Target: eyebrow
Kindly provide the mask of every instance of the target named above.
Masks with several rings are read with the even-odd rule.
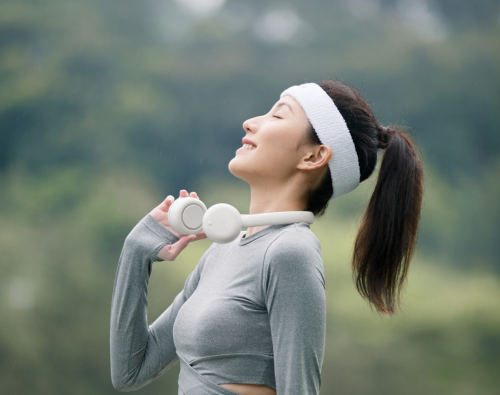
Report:
[[[277,110],[280,107],[284,105],[288,106],[291,112],[293,113],[293,109],[292,108],[289,104],[285,102],[282,102],[278,104],[276,108]]]

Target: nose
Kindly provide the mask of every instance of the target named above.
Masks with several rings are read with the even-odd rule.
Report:
[[[255,119],[257,118],[250,118],[243,122],[243,126],[242,124],[244,130],[249,132],[251,133],[255,133],[256,128],[256,124]]]

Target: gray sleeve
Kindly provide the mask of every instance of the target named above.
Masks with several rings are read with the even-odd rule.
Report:
[[[275,375],[277,395],[318,395],[321,383],[321,369],[324,355],[326,326],[326,303],[324,274],[319,241],[304,232],[283,232],[268,248],[264,261],[264,290],[270,323],[273,346]]]
[[[148,214],[134,228],[127,237],[119,259],[112,296],[110,331],[110,348],[111,376],[113,385],[117,390],[130,391],[143,387],[158,377],[178,361],[173,339],[173,325],[179,309],[195,290],[199,282],[200,268],[205,255],[187,279],[183,289],[175,298],[172,303],[149,328],[147,322],[147,289],[153,262],[157,260],[156,255],[163,246],[174,243],[180,239],[169,231]]]

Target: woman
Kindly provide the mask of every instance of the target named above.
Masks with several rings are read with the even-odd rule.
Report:
[[[190,241],[205,238],[205,233],[188,236],[177,234],[168,224],[167,212],[175,198],[169,196],[138,224],[127,237],[120,258],[113,291],[111,322],[111,364],[113,385],[119,390],[132,390],[145,386],[180,360],[179,395],[225,394],[266,395],[296,395],[319,394],[325,339],[326,315],[325,286],[320,244],[306,223],[254,227],[241,232],[240,237],[228,244],[212,244],[188,278],[183,289],[164,313],[148,328],[146,316],[147,286],[153,261],[162,260],[173,261]],[[385,151],[376,185],[356,238],[352,263],[357,290],[382,314],[392,314],[396,311],[401,290],[415,245],[422,201],[422,168],[409,137],[399,129],[381,127],[358,91],[335,80],[329,79],[316,84],[310,83],[292,87],[283,92],[280,99],[267,114],[244,121],[243,144],[229,164],[229,172],[249,183],[251,190],[250,214],[283,211],[312,211],[317,218],[323,215],[330,200],[348,193],[374,172],[379,148]],[[181,190],[180,197],[188,196],[187,191]]]

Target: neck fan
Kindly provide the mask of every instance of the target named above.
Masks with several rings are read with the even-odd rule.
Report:
[[[236,239],[244,227],[262,226],[294,223],[303,222],[310,224],[314,223],[314,216],[312,212],[308,211],[290,211],[267,213],[248,215],[241,215],[237,209],[231,205],[223,203],[213,205],[208,210],[203,202],[197,198],[189,197],[180,197],[173,202],[168,211],[168,217],[169,225],[179,234],[184,235],[197,234],[203,230],[208,238],[212,241],[221,244],[226,244]]]

